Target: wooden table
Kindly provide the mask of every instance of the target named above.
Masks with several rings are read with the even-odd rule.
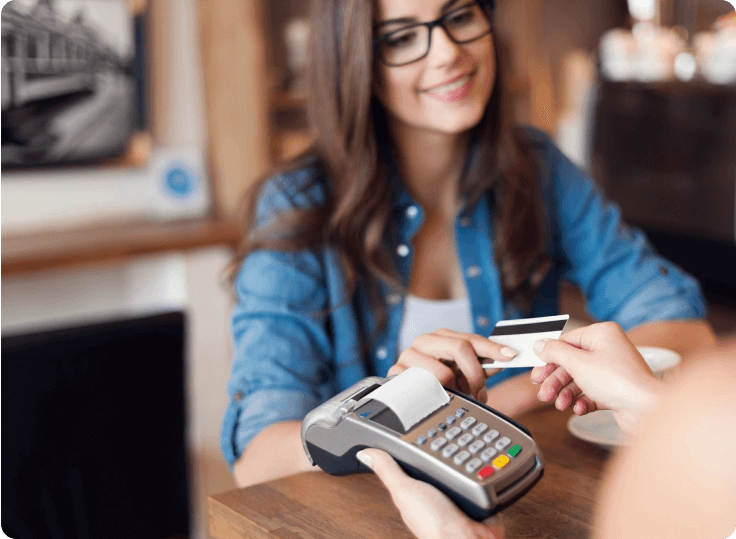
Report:
[[[414,537],[405,526],[389,495],[375,475],[370,474],[336,477],[320,472],[304,473],[243,489],[238,489],[211,496],[208,501],[210,533],[214,539],[269,537],[288,538],[330,538],[341,539],[364,538],[409,538]],[[606,463],[611,455],[610,451],[573,437],[565,426],[572,412],[560,412],[551,408],[521,417],[520,422],[528,428],[541,448],[546,462],[544,477],[531,491],[513,505],[500,513],[508,538],[586,538],[592,536],[594,513],[598,505],[597,496]]]

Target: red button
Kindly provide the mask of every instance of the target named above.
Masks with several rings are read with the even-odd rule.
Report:
[[[495,470],[490,466],[486,466],[486,467],[479,471],[478,475],[480,479],[484,479],[494,474]]]

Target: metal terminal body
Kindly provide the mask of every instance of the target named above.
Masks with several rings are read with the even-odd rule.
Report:
[[[408,474],[432,484],[447,494],[473,518],[480,520],[489,516],[512,503],[535,485],[543,475],[544,460],[539,447],[525,428],[499,412],[456,391],[444,387],[451,400],[405,431],[391,418],[392,412],[386,405],[371,399],[368,388],[385,384],[389,379],[369,377],[331,399],[308,414],[302,425],[302,442],[311,463],[336,476],[365,471],[354,455],[363,448],[372,447],[389,452]],[[459,419],[455,425],[461,434],[446,428],[450,416]],[[421,400],[422,388],[417,387],[417,398]]]

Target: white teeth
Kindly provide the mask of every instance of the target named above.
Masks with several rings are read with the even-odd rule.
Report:
[[[470,80],[471,74],[464,76],[451,83],[428,90],[428,92],[437,94],[441,94],[445,93],[450,92],[459,88],[466,84]]]

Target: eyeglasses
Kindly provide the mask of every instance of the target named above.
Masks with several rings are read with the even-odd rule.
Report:
[[[377,37],[374,41],[374,49],[377,56],[385,65],[394,67],[401,66],[417,61],[425,57],[430,52],[432,31],[437,26],[441,26],[452,41],[457,44],[465,44],[478,39],[490,33],[493,27],[493,18],[494,0],[477,0],[459,7],[430,22],[413,24]]]

